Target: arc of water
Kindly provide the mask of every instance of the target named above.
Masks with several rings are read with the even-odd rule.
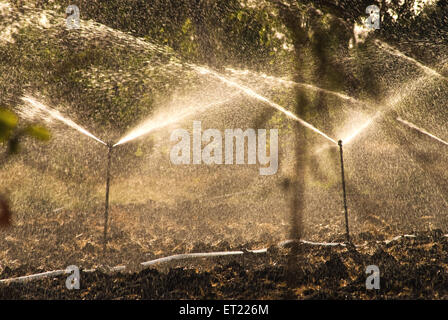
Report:
[[[448,143],[439,138],[434,136],[428,132],[407,121],[402,119],[399,117],[397,117],[396,120],[404,124],[409,127],[418,131],[433,138],[437,138],[435,139],[447,145],[448,145]],[[448,207],[448,204],[444,194],[440,189],[439,184],[433,180],[435,179],[431,177],[433,176],[429,176],[429,178],[431,182],[434,186],[440,196],[446,207]],[[426,171],[419,162],[414,159],[410,156],[410,160],[417,166],[425,173],[426,173]],[[410,141],[404,136],[406,140]],[[403,149],[401,152],[404,153]],[[400,150],[402,149],[401,147]]]
[[[382,117],[392,110],[394,110],[396,105],[402,100],[403,94],[399,93],[393,96],[393,97],[388,99],[386,103],[381,105],[381,110],[377,111],[374,116],[367,121],[347,137],[343,139],[345,145],[350,142],[354,140],[354,138],[360,134],[368,127],[374,123],[377,118]],[[424,76],[412,81],[411,84],[413,88],[421,83],[427,79],[427,76]],[[322,151],[322,148],[317,151],[318,152]],[[398,91],[402,91],[401,89]],[[410,89],[405,89],[408,90]]]
[[[414,59],[408,56],[384,42],[379,40],[375,40],[374,43],[380,48],[388,53],[406,60],[412,63],[420,68],[428,74],[428,75],[443,79],[448,80],[448,78],[442,75],[433,69],[426,66]],[[378,111],[375,115],[347,138],[343,139],[344,143],[345,144],[349,143],[355,137],[362,132],[362,131],[373,123],[374,119],[378,118],[382,113]],[[447,145],[447,143],[441,139],[418,127],[411,123],[400,118],[397,118],[397,120],[408,126],[421,132]],[[397,95],[387,106],[393,106],[401,99],[401,95]],[[416,81],[420,82],[422,78],[421,78]]]
[[[379,48],[395,56],[399,57],[408,61],[412,63],[420,68],[428,74],[432,76],[435,76],[443,79],[448,80],[448,78],[447,78],[439,73],[435,70],[431,68],[426,66],[415,59],[411,57],[408,56],[397,49],[384,42],[377,39],[374,42]]]
[[[248,74],[255,75],[260,78],[262,78],[270,81],[289,86],[300,86],[312,90],[316,91],[320,91],[327,94],[333,95],[339,98],[354,103],[369,104],[352,97],[342,93],[326,89],[313,85],[305,83],[297,82],[269,75],[264,74],[260,74],[247,70],[239,70],[227,67],[226,69],[232,73],[238,75],[244,75]]]
[[[448,145],[448,142],[447,142],[440,138],[417,126],[414,124],[399,117],[397,117],[396,120],[415,130],[416,130],[434,139],[446,145]]]
[[[357,99],[341,93],[321,88],[310,84],[302,83],[297,82],[263,74],[259,74],[252,72],[248,70],[239,70],[231,68],[227,68],[225,69],[235,74],[241,75],[245,75],[250,73],[262,78],[272,81],[291,86],[301,86],[312,90],[319,91],[336,96],[344,100],[349,101],[353,103],[360,103],[364,105],[369,105],[369,103]],[[357,136],[365,129],[373,123],[375,119],[381,115],[381,112],[376,112],[376,114],[366,122],[362,126],[358,128],[348,136],[342,140],[345,145],[353,140]]]
[[[231,95],[231,97],[227,99],[216,102],[211,103],[199,108],[192,108],[181,111],[176,116],[161,120],[156,118],[151,118],[145,121],[141,124],[132,130],[118,141],[114,146],[114,147],[128,142],[148,134],[153,131],[164,127],[182,120],[189,116],[199,112],[202,112],[212,107],[230,102],[235,95]]]
[[[78,131],[102,144],[107,145],[106,143],[95,136],[82,127],[77,124],[71,120],[66,118],[61,114],[58,111],[46,106],[38,101],[32,97],[28,96],[23,96],[22,100],[28,103],[37,109],[42,111],[48,114],[53,118],[58,120],[75,129]]]
[[[350,135],[343,139],[342,140],[344,144],[345,145],[346,145],[352,141],[356,137],[360,134],[375,121],[375,119],[382,115],[382,113],[378,111],[375,115],[368,120],[362,125],[353,132]]]
[[[408,56],[384,42],[379,40],[375,40],[374,43],[383,50],[395,56],[399,57],[408,61],[419,67],[429,75],[448,80],[448,79],[433,69],[426,66],[415,59]],[[271,76],[265,75],[261,75],[261,77],[270,80],[285,84],[302,86],[313,90],[317,90],[340,97],[345,100],[357,103],[361,102],[352,97],[336,92],[324,89],[308,84],[300,83]],[[382,112],[377,112],[376,114],[347,137],[343,139],[344,145],[351,142],[357,136],[373,123],[375,119],[382,115]],[[208,69],[203,67],[195,67],[201,71],[199,72],[213,74],[214,76],[219,77],[223,81],[229,84],[231,81]],[[237,74],[246,74],[250,72],[247,70],[238,70],[231,68],[226,68],[231,72]],[[308,125],[297,119],[294,114],[294,119],[309,127]],[[426,132],[423,132],[434,138],[442,140]],[[275,106],[273,106],[283,112],[284,108],[280,109]],[[395,104],[394,100],[389,106]],[[270,101],[264,101],[266,102],[272,105]],[[250,95],[253,95],[253,92],[249,92]],[[313,130],[317,128],[312,127]]]
[[[309,123],[302,119],[297,116],[293,113],[276,103],[271,101],[263,96],[262,96],[251,89],[232,81],[221,75],[207,68],[193,65],[192,67],[197,71],[202,74],[209,74],[217,78],[228,85],[238,89],[246,94],[251,97],[263,102],[280,111],[290,118],[300,123],[304,126],[312,130],[337,145],[336,141]]]

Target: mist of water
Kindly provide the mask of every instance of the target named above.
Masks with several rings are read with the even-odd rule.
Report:
[[[226,100],[207,105],[202,107],[184,110],[173,116],[163,116],[155,118],[150,118],[135,128],[118,141],[114,146],[117,146],[141,137],[153,131],[177,122],[197,112],[205,110],[213,106],[229,102]],[[228,85],[240,90],[249,96],[263,102],[280,111],[290,118],[298,122],[322,136],[333,143],[337,144],[336,140],[332,138],[312,125],[278,104],[259,94],[249,88],[237,83],[218,73],[208,68],[202,66],[190,65],[200,73],[212,75]],[[323,92],[332,95],[349,102],[366,104],[366,103],[345,94],[325,89],[309,84],[297,82],[264,74],[258,74],[249,70],[239,70],[232,68],[225,69],[236,75],[255,75],[273,83],[281,84],[289,86],[300,86],[311,90]],[[379,40],[374,41],[380,48],[393,55],[404,59],[416,65],[430,75],[447,79],[436,71],[426,66],[387,44]],[[374,122],[382,113],[378,111],[374,116],[355,130],[342,140],[344,144],[348,144]]]
[[[25,96],[21,99],[26,102],[31,106],[36,109],[44,112],[49,115],[52,119],[56,119],[73,128],[85,135],[105,145],[107,145],[106,143],[95,136],[71,120],[65,117],[60,113],[58,111],[46,106],[32,97],[28,96]]]
[[[375,44],[380,48],[385,51],[393,55],[406,60],[412,63],[417,66],[428,74],[432,76],[438,77],[443,79],[448,80],[448,78],[445,77],[433,69],[428,67],[414,59],[415,58],[410,57],[398,50],[394,48],[388,44],[384,42],[379,40],[375,40]]]
[[[375,121],[378,117],[382,115],[382,113],[381,112],[377,112],[376,114],[360,126],[351,133],[346,137],[342,139],[342,140],[344,144],[345,145],[349,143],[356,137],[359,135]]]
[[[310,129],[319,134],[328,140],[336,144],[338,143],[333,139],[315,127],[278,104],[257,93],[251,89],[232,81],[221,75],[205,67],[193,66],[193,68],[202,74],[209,74],[217,78],[223,82],[230,86],[238,89],[243,92],[249,96],[267,104],[276,109],[280,111],[290,118],[300,123],[304,126]]]
[[[424,82],[427,81],[428,76],[423,76],[410,82],[396,90],[393,96],[388,98],[385,103],[379,104],[375,106],[378,111],[369,119],[358,127],[344,138],[342,140],[345,145],[353,141],[355,137],[359,135],[363,132],[374,123],[377,119],[386,115],[390,111],[395,109],[399,103],[403,100],[404,97],[408,97],[410,91],[415,90]],[[322,149],[317,150],[320,152]]]
[[[448,145],[448,142],[447,142],[440,138],[434,135],[423,129],[408,121],[401,119],[403,118],[398,117],[397,120],[405,125],[426,135],[446,145]]]
[[[248,70],[249,69],[243,70],[239,70],[227,67],[226,70],[236,75],[247,75],[256,76],[265,79],[271,83],[279,84],[291,87],[295,86],[299,86],[310,90],[322,92],[331,95],[335,96],[343,100],[348,101],[353,103],[357,103],[366,104],[366,103],[357,99],[339,92],[336,92],[331,90],[325,89],[309,84],[297,82],[290,80],[285,79],[264,74],[259,74],[255,72]]]
[[[196,106],[185,109],[175,114],[162,114],[156,117],[151,117],[133,129],[116,143],[114,147],[131,141],[146,135],[155,130],[160,129],[167,126],[178,122],[194,114],[205,111],[213,107],[227,103],[231,101],[233,96],[230,98],[211,103],[204,106]]]

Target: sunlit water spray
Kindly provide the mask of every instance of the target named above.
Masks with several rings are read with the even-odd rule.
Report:
[[[448,145],[448,142],[447,142],[436,136],[419,127],[412,123],[408,121],[401,119],[403,118],[398,117],[397,120],[405,125],[426,135],[446,145]]]
[[[58,111],[46,106],[33,98],[28,96],[25,96],[21,99],[26,102],[34,108],[40,111],[42,111],[49,115],[51,118],[56,119],[75,129],[85,135],[107,146],[107,144],[74,122],[72,120],[68,119],[58,112]]]
[[[386,43],[379,40],[375,40],[375,44],[380,48],[385,51],[395,56],[399,57],[408,61],[412,63],[417,66],[423,70],[428,74],[432,76],[443,78],[443,79],[448,80],[448,78],[445,77],[433,69],[428,67],[414,59],[415,58],[410,57]]]
[[[410,128],[428,136],[446,145],[448,145],[448,143],[440,138],[430,133],[423,129],[408,121],[402,119],[402,118],[399,117],[395,119]],[[429,176],[435,187],[435,189],[438,193],[443,201],[447,208],[448,204],[446,200],[444,192],[441,191],[437,182],[432,179],[432,175]],[[427,174],[425,169],[423,168],[422,167],[420,163],[411,158],[411,161],[417,165],[421,170]]]
[[[132,130],[117,142],[114,147],[128,142],[138,138],[146,135],[155,130],[171,125],[180,121],[199,112],[202,112],[213,107],[227,103],[232,100],[233,96],[231,98],[211,103],[204,106],[187,108],[179,112],[175,115],[168,116],[164,114],[157,117],[148,119],[138,126]]]
[[[282,84],[288,86],[300,86],[311,90],[323,92],[330,95],[333,95],[347,101],[359,104],[367,104],[367,103],[347,95],[308,84],[300,83],[293,81],[264,74],[259,74],[249,70],[241,70],[230,68],[226,68],[226,70],[238,76],[243,76],[247,75],[254,76],[265,79],[273,83]],[[402,94],[398,94],[393,97],[386,105],[381,108],[385,110],[376,112],[373,116],[343,138],[341,139],[344,145],[345,145],[351,142],[358,136],[374,123],[376,119],[383,115],[383,111],[387,111],[386,109],[393,108],[396,104],[402,100]],[[429,74],[433,76],[444,77],[434,70],[423,65],[417,61],[405,55],[399,51],[382,42],[377,40],[379,46],[383,45],[383,49],[396,56],[409,60],[425,70]],[[422,80],[421,78],[417,80],[416,84],[420,83]],[[214,72],[205,68],[209,74]],[[319,152],[327,148],[325,147],[318,150]]]
[[[339,139],[343,145],[346,145],[354,141],[356,137],[357,137],[363,133],[367,128],[374,124],[375,120],[381,116],[382,116],[382,113],[378,111],[376,114],[350,132],[350,133],[343,138]],[[328,149],[330,147],[335,147],[334,145],[328,146],[330,145],[324,145],[326,146],[322,146],[313,152],[316,154],[318,154],[323,151]]]
[[[376,114],[360,126],[357,128],[346,137],[342,139],[342,142],[346,145],[352,141],[356,137],[366,130],[369,126],[373,124],[376,119],[382,115],[382,113],[381,112],[377,112]]]
[[[265,79],[271,83],[281,84],[289,87],[298,86],[315,91],[323,92],[324,93],[335,96],[343,100],[352,102],[353,103],[360,103],[364,104],[366,103],[359,100],[339,92],[334,91],[325,89],[309,84],[296,82],[294,81],[272,76],[264,74],[259,74],[255,72],[248,70],[239,70],[231,68],[226,68],[226,70],[236,75],[242,76],[246,75],[255,76]]]
[[[226,70],[236,75],[242,76],[247,75],[255,76],[266,79],[272,83],[276,83],[281,84],[288,86],[300,86],[311,90],[318,91],[331,95],[333,95],[342,99],[354,103],[368,104],[364,102],[357,99],[341,93],[325,89],[312,85],[293,81],[277,77],[271,76],[264,74],[259,74],[246,69],[247,70],[241,70],[230,68],[226,68]],[[362,124],[344,138],[341,139],[344,145],[348,144],[353,140],[372,124],[376,119],[382,115],[382,113],[378,111],[368,120]],[[397,100],[401,100],[400,96]]]
[[[300,123],[304,126],[312,130],[337,145],[336,141],[315,127],[278,104],[273,102],[257,93],[251,89],[232,81],[221,75],[207,68],[203,67],[195,66],[191,66],[201,74],[209,74],[217,78],[228,85],[240,90],[249,96],[263,102],[280,111],[290,118]]]
[[[415,90],[421,86],[428,81],[428,76],[423,76],[410,82],[403,87],[397,89],[395,94],[386,100],[386,102],[375,106],[379,110],[370,118],[366,121],[362,122],[360,126],[351,131],[348,135],[341,139],[345,145],[354,141],[356,137],[363,133],[366,129],[373,125],[378,118],[383,117],[391,111],[395,109],[404,98],[409,96],[408,92]],[[328,148],[328,146],[323,146],[315,151],[315,153],[319,153]]]

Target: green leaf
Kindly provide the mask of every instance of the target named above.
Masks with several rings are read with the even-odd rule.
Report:
[[[182,31],[185,35],[186,34],[190,31],[192,27],[192,23],[190,19],[191,18],[187,18],[185,21],[184,25],[182,27]]]
[[[18,119],[16,115],[10,111],[5,109],[0,109],[0,126],[3,126],[10,129],[15,128],[18,122]]]
[[[50,138],[50,132],[45,128],[41,126],[35,125],[33,126],[29,126],[26,130],[27,133],[33,137],[43,141],[48,141]]]
[[[135,154],[135,156],[139,157],[143,156],[143,151],[142,151],[140,146],[139,146],[136,151]]]
[[[237,19],[240,21],[242,21],[244,13],[245,12],[241,10],[241,12],[240,10],[237,14]]]

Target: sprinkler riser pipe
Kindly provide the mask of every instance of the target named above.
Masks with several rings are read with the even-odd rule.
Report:
[[[106,252],[107,240],[107,234],[109,203],[109,199],[110,181],[110,177],[111,157],[113,147],[112,144],[108,144],[108,155],[106,173],[106,185],[105,206],[104,224],[103,245],[103,250],[104,254]]]
[[[341,177],[343,196],[344,212],[345,216],[346,234],[347,243],[350,243],[349,225],[348,221],[348,217],[347,200],[346,195],[345,174],[344,170],[343,151],[343,147],[342,140],[339,140],[338,142],[340,154],[341,172]]]

